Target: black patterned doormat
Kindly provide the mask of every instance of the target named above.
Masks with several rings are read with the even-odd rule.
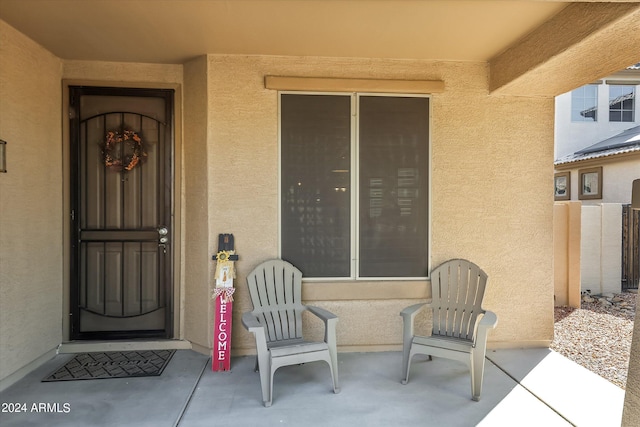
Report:
[[[54,372],[41,381],[45,382],[79,380],[157,376],[161,375],[176,350],[149,350],[147,351],[103,352],[78,354]]]

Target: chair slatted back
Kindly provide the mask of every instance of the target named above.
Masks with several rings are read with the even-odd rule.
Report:
[[[446,262],[434,269],[431,276],[433,317],[433,324],[432,335],[451,337],[472,341],[474,340],[475,325],[479,315],[484,312],[481,307],[487,281],[487,274],[475,264],[469,261],[460,259],[455,259]]]
[[[269,260],[257,266],[247,278],[250,295],[253,305],[253,313],[257,318],[260,324],[266,326],[268,342],[296,339],[302,339],[302,313],[306,308],[302,305],[301,290],[302,275],[301,271],[288,262],[281,260]]]

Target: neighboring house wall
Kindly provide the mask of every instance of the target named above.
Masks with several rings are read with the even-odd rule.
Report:
[[[619,157],[617,161],[603,162],[603,194],[602,203],[618,203],[627,204],[631,203],[631,189],[633,180],[640,178],[640,152],[636,152],[635,155],[630,155],[627,157]]]
[[[63,282],[63,239],[62,224],[64,217],[62,199],[63,170],[61,132],[62,113],[60,84],[63,62],[0,20],[0,139],[7,141],[6,152],[7,173],[0,173],[0,297],[0,381],[44,355],[51,354],[62,340]]]
[[[598,90],[597,107],[597,121],[574,122],[571,117],[572,99],[572,92],[568,92],[556,97],[555,102],[555,159],[561,158],[640,124],[640,110],[638,106],[638,98],[640,94],[640,68],[622,71],[597,82]],[[633,122],[610,122],[609,117],[609,85],[611,81],[628,83],[635,86],[635,113]]]
[[[571,176],[571,200],[579,200],[579,188],[580,180],[579,175],[581,170],[596,167],[602,167],[602,199],[594,199],[582,200],[583,205],[595,205],[603,203],[614,203],[629,204],[631,201],[631,186],[634,179],[640,178],[640,151],[636,151],[635,153],[595,159],[589,161],[563,164],[555,167],[557,172],[570,172]]]
[[[640,70],[637,65],[597,82],[597,121],[572,121],[572,92],[556,97],[555,150],[555,169],[558,175],[568,174],[570,178],[569,200],[580,201],[582,205],[581,256],[581,291],[589,290],[594,294],[621,291],[621,204],[628,204],[631,200],[631,186],[634,179],[640,178],[640,152],[635,141],[631,140],[625,147],[606,149],[611,137],[618,137],[625,131],[625,135],[632,134],[640,121],[640,110],[637,103],[640,87]],[[635,92],[633,121],[622,122],[610,121],[609,113],[610,97],[610,84],[615,83],[635,86]],[[601,170],[601,195],[597,198],[580,198],[581,172]]]
[[[589,290],[594,294],[621,292],[622,256],[622,205],[631,203],[631,188],[633,180],[640,178],[640,151],[626,155],[612,158],[593,159],[602,170],[603,177],[602,186],[602,199],[578,200],[579,171],[582,169],[595,167],[592,161],[573,164],[564,164],[559,172],[571,174],[571,200],[581,205],[582,218],[581,231],[581,246],[572,259],[579,259],[581,267],[581,291]],[[555,258],[556,276],[562,275],[565,267],[562,259]],[[562,235],[556,234],[554,239],[563,239]],[[560,283],[556,277],[556,286]]]

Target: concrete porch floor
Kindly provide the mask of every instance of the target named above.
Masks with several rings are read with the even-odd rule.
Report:
[[[178,350],[160,377],[52,382],[40,381],[71,358],[73,354],[59,354],[0,393],[1,408],[0,421],[1,426],[235,426],[398,426],[411,425],[434,426],[620,426],[625,391],[549,349],[488,351],[481,401],[471,401],[470,376],[464,364],[437,358],[430,361],[416,357],[411,367],[409,384],[400,384],[401,352],[365,353],[340,353],[338,357],[341,393],[333,394],[328,366],[322,362],[282,368],[275,373],[273,407],[265,408],[262,403],[258,373],[253,371],[254,357],[233,357],[230,372],[212,372],[209,357],[190,350]],[[40,412],[33,410],[40,403],[49,403],[48,411]],[[10,412],[16,403],[25,408],[26,412]]]

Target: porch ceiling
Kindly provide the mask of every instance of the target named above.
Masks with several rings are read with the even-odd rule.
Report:
[[[587,38],[607,39],[609,49],[622,50],[619,34],[614,30],[624,18],[634,13],[638,17],[639,3],[622,1],[609,2],[600,9],[593,2],[501,0],[432,0],[184,0],[0,0],[0,18],[62,59],[157,63],[181,63],[204,54],[243,54],[387,58],[488,62],[492,68],[492,91],[511,86],[510,92],[522,90],[514,82],[552,59],[551,71],[563,66],[566,53]],[[613,61],[606,61],[596,69],[600,74],[579,75],[586,82],[639,61],[636,48],[633,54],[616,54]],[[582,56],[573,52],[571,57],[574,71]],[[576,24],[591,22],[588,26],[575,30]],[[513,68],[514,58],[523,66]],[[533,43],[528,46],[521,44],[533,38]],[[633,50],[635,46],[627,44],[626,50]],[[572,88],[562,86],[554,91]],[[562,19],[554,24],[554,16]],[[550,45],[557,49],[542,49]],[[523,83],[532,84],[529,77]],[[613,38],[607,31],[616,33]]]

